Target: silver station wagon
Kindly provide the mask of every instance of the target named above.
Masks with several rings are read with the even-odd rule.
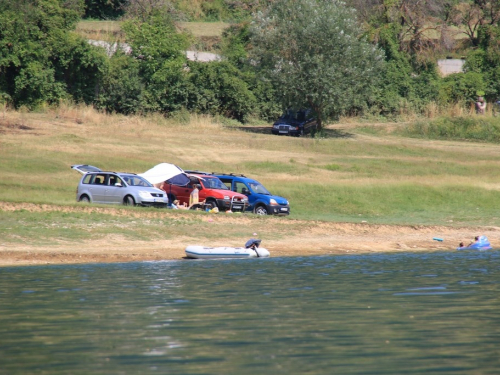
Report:
[[[145,179],[137,174],[107,171],[103,171],[96,167],[89,165],[72,165],[71,168],[79,172],[83,175],[78,185],[76,195],[76,200],[80,202],[112,204],[120,204],[133,206],[138,205],[142,206],[167,207],[168,203],[168,198],[165,192],[155,187]]]

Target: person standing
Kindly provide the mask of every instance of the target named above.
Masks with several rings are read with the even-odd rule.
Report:
[[[475,104],[476,110],[476,114],[485,114],[486,104],[486,103],[483,97],[481,96],[479,96]]]

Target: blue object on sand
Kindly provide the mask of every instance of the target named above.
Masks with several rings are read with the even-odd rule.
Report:
[[[486,236],[483,235],[479,237],[477,241],[476,241],[472,244],[470,246],[458,247],[457,250],[487,250],[492,249],[492,248]]]
[[[433,240],[441,242],[443,242],[443,239],[442,238],[434,237]]]

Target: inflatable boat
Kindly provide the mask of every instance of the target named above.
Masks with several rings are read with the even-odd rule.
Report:
[[[262,258],[269,257],[270,253],[267,249],[259,247],[261,240],[256,240],[252,239],[246,242],[245,247],[209,247],[197,245],[191,245],[186,247],[185,251],[187,258],[198,259],[217,259],[240,258]]]
[[[479,236],[478,240],[476,241],[472,244],[468,246],[458,247],[457,250],[488,250],[492,249],[492,248],[489,241],[486,236]]]

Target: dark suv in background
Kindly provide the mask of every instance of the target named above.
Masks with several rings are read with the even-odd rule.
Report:
[[[273,124],[272,130],[272,134],[279,135],[302,136],[310,132],[311,128],[316,125],[316,121],[311,110],[307,109],[296,111],[289,109]]]

